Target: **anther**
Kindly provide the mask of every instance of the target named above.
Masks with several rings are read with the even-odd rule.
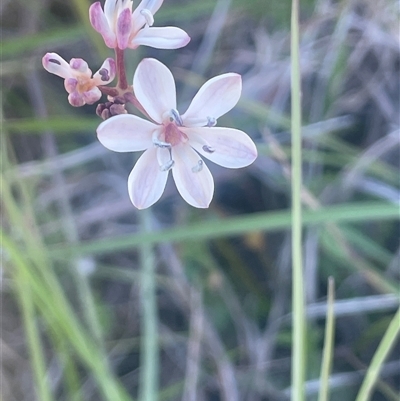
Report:
[[[103,68],[99,70],[99,73],[101,77],[101,80],[104,82],[111,80],[110,79],[109,71],[107,69]]]
[[[61,62],[55,59],[49,59],[48,61],[58,65],[61,65]]]
[[[213,127],[217,124],[217,120],[216,118],[207,116],[207,127]]]
[[[167,149],[171,148],[171,144],[166,142],[161,141],[157,139],[153,139],[153,144],[158,147],[160,148],[164,148]]]
[[[207,145],[204,145],[202,148],[205,152],[210,153],[214,153],[215,151],[215,149]]]
[[[160,166],[160,170],[163,171],[169,171],[173,166],[175,162],[173,162],[175,161],[171,159],[165,164]]]
[[[197,173],[200,172],[203,168],[203,161],[201,160],[199,160],[197,164],[191,169],[193,173]]]
[[[143,9],[140,11],[141,15],[145,18],[147,26],[152,26],[154,23],[154,19],[153,15],[150,10],[146,9]]]
[[[171,148],[171,144],[167,142],[161,141],[158,136],[158,132],[156,130],[153,134],[152,141],[154,145],[160,148],[172,149]]]
[[[174,109],[171,109],[171,115],[173,119],[174,122],[179,126],[183,126],[183,122],[181,117],[178,111]]]

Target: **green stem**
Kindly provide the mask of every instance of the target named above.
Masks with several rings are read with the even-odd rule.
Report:
[[[158,343],[156,290],[155,259],[151,244],[143,244],[140,249],[141,265],[142,270],[141,291],[142,316],[141,353],[140,401],[156,401],[158,392],[158,360],[159,356]],[[147,233],[151,231],[151,211],[147,209],[140,212],[142,232]]]
[[[325,333],[323,354],[323,358],[321,366],[320,383],[321,383],[319,397],[318,401],[329,401],[329,377],[331,372],[333,352],[334,346],[334,330],[335,325],[334,314],[335,283],[333,278],[329,276],[328,283],[328,289],[327,312],[327,318],[325,328]]]
[[[305,356],[305,347],[306,325],[304,301],[303,276],[302,255],[302,214],[301,191],[302,184],[301,123],[301,83],[299,53],[299,0],[292,0],[291,32],[291,120],[292,142],[292,270],[292,307],[293,311],[292,368],[292,401],[304,401],[304,385],[306,365]]]
[[[395,342],[400,332],[400,308],[399,308],[389,325],[374,355],[358,394],[356,401],[365,401],[369,400],[373,389],[376,384],[379,374],[384,362]]]
[[[17,271],[17,276],[15,280],[17,291],[19,297],[27,339],[32,367],[37,387],[37,398],[44,401],[52,401],[53,399],[46,378],[46,371],[44,358],[39,333],[35,323],[35,309],[30,287],[29,282],[25,274],[19,269]]]

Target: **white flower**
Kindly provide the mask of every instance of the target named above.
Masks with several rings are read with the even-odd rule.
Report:
[[[139,45],[143,45],[163,49],[176,49],[184,46],[191,40],[186,32],[179,28],[175,27],[150,28],[154,22],[154,15],[162,5],[163,0],[142,0],[136,9],[132,12],[133,0],[106,0],[104,6],[104,12],[99,1],[92,4],[89,10],[90,21],[94,29],[102,35],[106,45],[111,48],[116,48],[123,49],[129,48],[136,49]]]
[[[176,94],[174,78],[167,67],[155,59],[144,59],[139,65],[134,76],[133,87],[137,98],[153,122],[148,121],[134,115],[119,115],[102,122],[97,130],[99,141],[108,149],[118,152],[146,151],[140,157],[129,176],[128,183],[128,190],[131,201],[139,209],[147,208],[153,204],[162,196],[170,169],[178,190],[183,198],[194,207],[207,208],[212,200],[214,189],[213,177],[199,154],[222,166],[230,168],[238,168],[250,165],[257,158],[257,148],[248,135],[239,130],[231,128],[214,127],[218,118],[233,108],[239,99],[241,92],[241,75],[229,73],[212,78],[201,87],[182,117],[176,109]]]
[[[43,67],[49,72],[64,78],[64,85],[67,92],[69,93],[68,100],[71,105],[77,107],[87,104],[92,104],[101,98],[102,93],[97,86],[105,85],[111,82],[115,77],[116,69],[114,60],[111,58],[106,59],[100,69],[96,72],[92,79],[92,72],[89,68],[87,63],[83,59],[75,58],[71,59],[69,64],[61,57],[55,53],[47,53],[42,59]]]

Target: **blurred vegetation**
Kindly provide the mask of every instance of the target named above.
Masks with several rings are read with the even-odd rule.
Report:
[[[167,0],[155,17],[155,26],[178,25],[193,38],[187,47],[175,51],[144,48],[127,56],[131,76],[142,57],[156,57],[169,66],[176,76],[181,111],[205,79],[232,70],[243,75],[243,96],[238,106],[218,123],[244,130],[256,141],[260,156],[252,166],[241,170],[225,170],[208,163],[216,181],[215,197],[209,210],[195,210],[181,200],[171,180],[160,202],[149,213],[150,229],[145,233],[140,213],[130,204],[125,183],[133,162],[132,155],[110,153],[96,141],[95,105],[74,109],[68,103],[62,80],[43,71],[40,57],[52,50],[66,59],[82,56],[95,71],[111,53],[88,22],[89,1],[31,0],[2,2],[1,115],[2,271],[1,396],[8,401],[36,400],[45,401],[136,400],[141,378],[140,341],[142,333],[140,322],[141,257],[144,248],[152,252],[156,268],[159,356],[159,400],[237,401],[289,400],[292,340],[291,311],[290,180],[290,1],[230,0],[191,2]],[[308,330],[306,400],[317,400],[323,351],[333,361],[329,384],[330,400],[355,401],[365,370],[373,363],[382,370],[370,400],[398,400],[400,378],[398,333],[399,281],[399,131],[400,89],[399,10],[396,1],[373,0],[343,1],[301,1],[300,49],[303,113],[303,133],[304,279]],[[329,276],[335,280],[335,338],[324,342]],[[374,355],[382,339],[387,347]]]

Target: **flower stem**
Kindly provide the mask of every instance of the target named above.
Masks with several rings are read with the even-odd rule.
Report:
[[[136,97],[133,93],[128,92],[124,94],[125,99],[129,102],[139,111],[151,121],[152,121],[155,123],[156,123],[149,115],[140,103]]]
[[[124,50],[120,49],[117,47],[116,49],[115,47],[116,68],[118,79],[117,88],[121,89],[122,90],[126,90],[128,87],[128,82],[127,82],[125,66],[124,61]]]
[[[158,360],[159,356],[157,330],[157,314],[156,291],[155,268],[155,259],[151,244],[145,243],[141,246],[140,255],[142,272],[141,285],[141,304],[142,308],[141,319],[142,330],[141,337],[141,360],[140,383],[140,401],[156,401],[158,392]],[[151,213],[150,209],[146,209],[140,212],[142,233],[147,233],[151,231]]]
[[[103,94],[108,96],[115,97],[119,95],[119,93],[118,89],[114,88],[115,87],[111,87],[100,85],[102,86],[98,86],[99,89]]]

